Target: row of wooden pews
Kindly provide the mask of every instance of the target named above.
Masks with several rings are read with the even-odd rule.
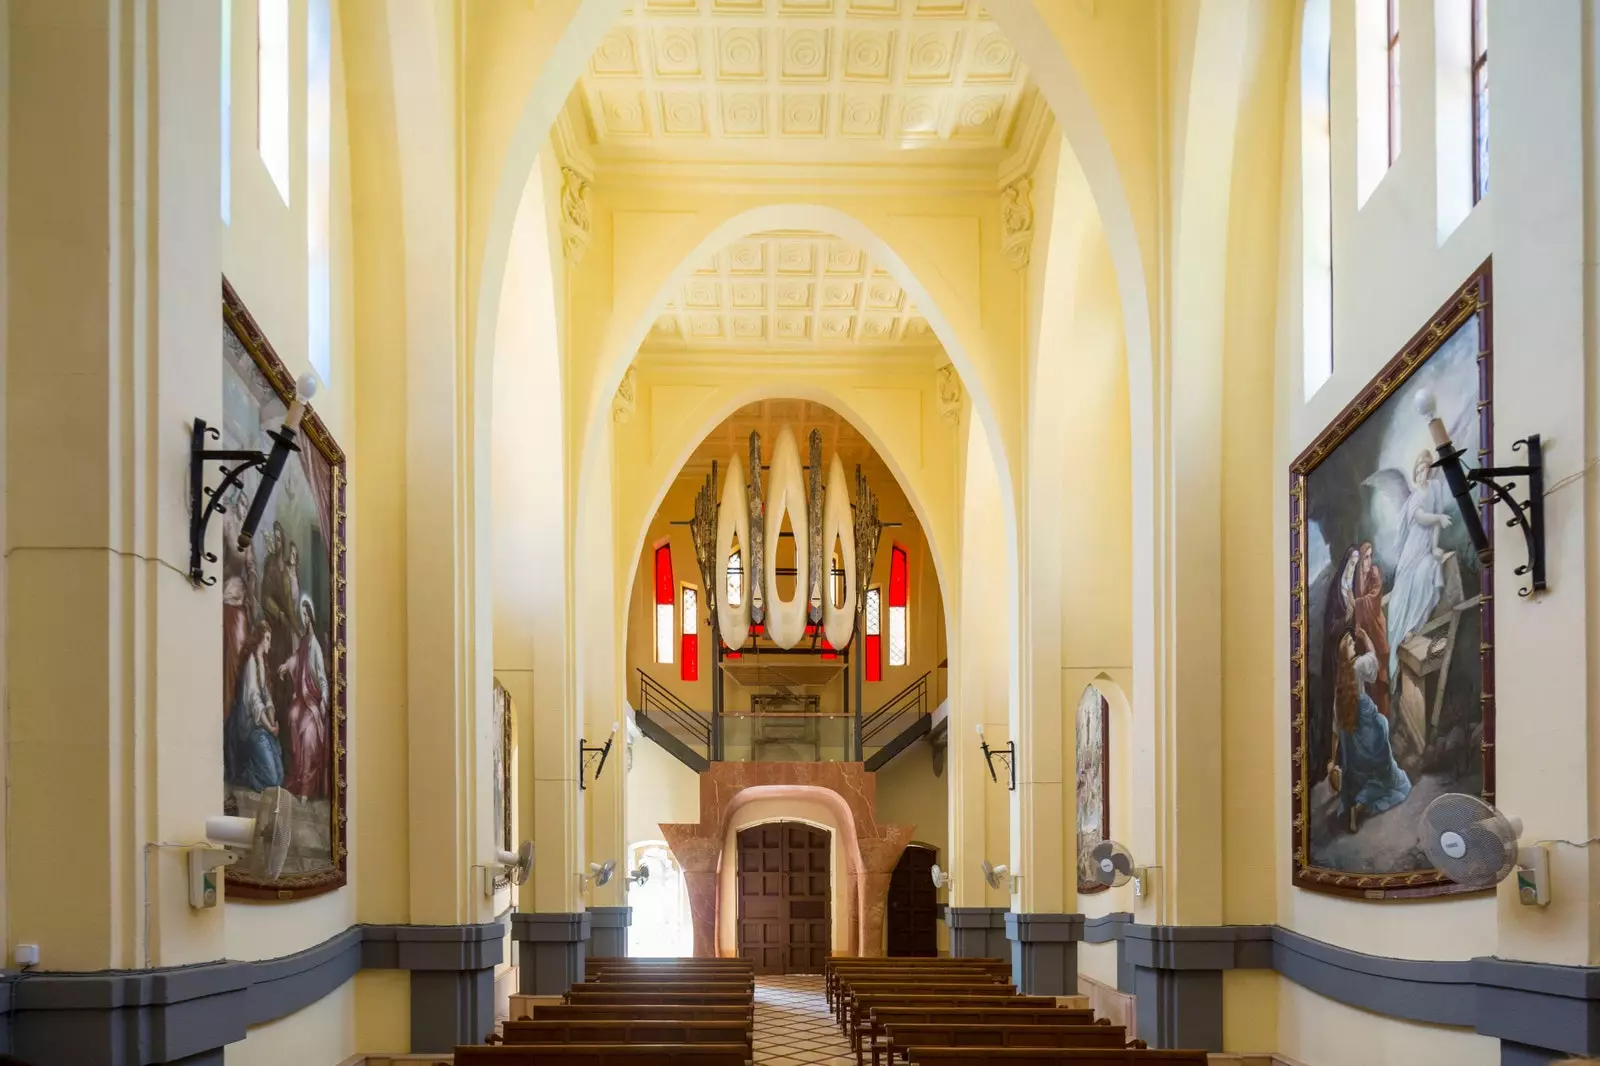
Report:
[[[1205,1051],[1148,1049],[1142,1040],[1129,1041],[1125,1029],[1094,1018],[1091,1010],[1058,1007],[1054,997],[1019,995],[1010,980],[1010,961],[996,958],[833,958],[827,963],[824,984],[827,1001],[856,1054],[858,1065],[895,1066],[901,1062],[933,1066],[979,1066],[996,1061],[1018,1066],[1072,1063],[1082,1066],[1134,1066],[1157,1063],[1206,1066]]]
[[[486,1044],[457,1046],[454,1066],[747,1066],[753,1059],[753,978],[749,961],[738,959],[654,959],[594,958],[587,961],[585,982],[573,985],[560,1004],[535,1006],[533,1016],[505,1022],[502,1037],[491,1033]]]

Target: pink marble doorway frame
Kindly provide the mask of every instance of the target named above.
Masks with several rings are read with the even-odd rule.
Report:
[[[708,957],[716,955],[717,879],[727,830],[733,816],[741,807],[760,799],[804,798],[823,802],[835,813],[845,838],[846,874],[851,890],[838,904],[846,908],[853,942],[834,946],[835,953],[882,956],[888,886],[894,869],[916,826],[878,822],[876,808],[876,777],[857,762],[787,763],[718,762],[700,776],[700,820],[696,823],[660,823],[663,836],[685,872],[693,925],[695,956]]]

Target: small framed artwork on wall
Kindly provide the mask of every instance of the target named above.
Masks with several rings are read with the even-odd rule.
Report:
[[[226,892],[230,898],[289,900],[339,889],[346,882],[346,484],[345,457],[319,417],[308,411],[301,425],[301,445],[286,465],[252,542],[241,549],[238,534],[260,479],[256,470],[244,475],[242,488],[224,509],[222,593],[224,812],[252,818],[270,804],[288,824],[287,856],[280,875],[269,878],[254,853],[227,871]],[[281,426],[294,393],[294,380],[233,288],[223,280],[223,391],[222,448],[269,450],[273,444],[267,434]]]
[[[1416,407],[1417,396],[1427,389],[1469,464],[1484,465],[1492,457],[1492,279],[1486,262],[1298,457],[1290,468],[1290,653],[1293,882],[1301,888],[1362,898],[1416,897],[1464,891],[1430,866],[1419,845],[1419,816],[1442,793],[1469,793],[1494,803],[1493,573],[1473,548],[1436,460],[1426,421]],[[1483,529],[1492,531],[1486,490],[1479,490]]]

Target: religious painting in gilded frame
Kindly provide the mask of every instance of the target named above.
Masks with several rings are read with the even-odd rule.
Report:
[[[511,698],[502,684],[497,679],[493,686],[494,736],[492,757],[493,767],[493,820],[499,840],[497,848],[507,851],[517,851],[513,838],[513,777],[514,713]],[[495,885],[496,889],[509,887],[510,881],[507,876],[496,876]]]
[[[251,543],[241,550],[237,538],[260,478],[251,470],[224,511],[222,592],[224,812],[251,818],[267,803],[289,813],[290,833],[287,859],[279,876],[268,877],[262,858],[253,853],[227,870],[226,893],[230,899],[291,900],[328,892],[346,884],[346,500],[347,474],[344,455],[315,411],[308,410],[300,427],[299,448],[286,465]],[[282,425],[295,390],[294,379],[230,284],[223,279],[223,410],[219,448],[270,451],[268,433]]]
[[[1109,888],[1090,873],[1090,857],[1095,846],[1110,838],[1109,781],[1109,703],[1097,687],[1090,685],[1084,689],[1077,707],[1076,720],[1076,826],[1079,893],[1095,893]]]
[[[1439,468],[1417,395],[1427,390],[1469,466],[1492,462],[1492,338],[1490,270],[1487,262],[1427,323],[1292,464],[1290,482],[1290,648],[1293,883],[1302,888],[1368,899],[1429,896],[1467,891],[1430,866],[1419,844],[1420,814],[1441,793],[1466,793],[1494,803],[1494,708],[1492,567],[1475,552]],[[1486,489],[1480,492],[1481,525],[1493,531]]]

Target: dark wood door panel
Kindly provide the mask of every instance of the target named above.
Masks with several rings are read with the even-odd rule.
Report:
[[[892,876],[888,899],[887,930],[887,951],[890,956],[930,957],[937,955],[937,891],[932,882],[931,873],[936,855],[932,849],[912,844],[905,849]]]
[[[801,823],[770,823],[742,830],[738,835],[738,949],[741,956],[750,959],[756,973],[821,973],[831,948],[830,833]]]

